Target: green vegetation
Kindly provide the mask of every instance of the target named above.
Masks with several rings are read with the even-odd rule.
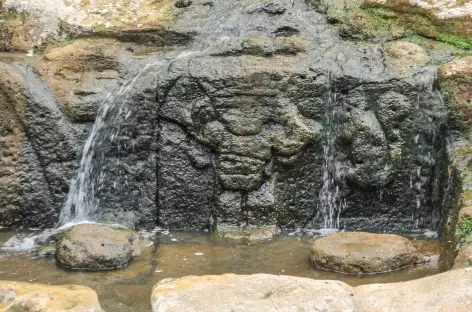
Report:
[[[411,9],[407,11],[398,12],[393,9],[363,4],[365,5],[355,6],[349,8],[343,9],[331,7],[325,11],[329,22],[342,24],[340,30],[342,35],[360,39],[371,39],[383,41],[403,38],[408,39],[420,37],[429,38],[442,42],[461,49],[472,50],[472,38],[463,35],[464,28],[468,27],[471,22],[462,20],[446,21],[442,21],[432,20],[421,11]]]
[[[439,33],[437,37],[437,40],[442,42],[447,43],[456,47],[469,50],[472,50],[472,39],[471,39],[450,34]]]
[[[344,19],[344,14],[343,10],[333,7],[329,7],[326,12],[327,18],[330,23],[343,23]]]
[[[76,306],[77,308],[78,303],[76,302],[72,302],[64,308],[66,309],[64,310],[71,310],[75,308]]]
[[[472,233],[472,218],[468,218],[461,221],[460,224],[457,229],[457,233],[461,235],[468,235]]]

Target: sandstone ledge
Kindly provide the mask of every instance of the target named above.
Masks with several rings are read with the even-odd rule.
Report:
[[[326,281],[303,278],[262,274],[248,275],[239,275],[227,274],[219,276],[189,276],[177,279],[164,279],[153,288],[152,300],[153,312],[185,311],[189,312],[200,311],[204,312],[229,311],[240,312],[244,311],[263,312],[274,310],[281,311],[286,311],[367,312],[384,312],[427,311],[431,312],[450,311],[463,312],[472,310],[472,270],[460,269],[417,280],[407,282],[387,284],[375,284],[356,287],[351,287],[339,281]]]
[[[32,312],[37,311],[60,312],[66,311],[75,312],[103,312],[98,301],[97,294],[91,289],[84,286],[72,285],[56,286],[6,281],[0,281],[0,311],[11,311]]]

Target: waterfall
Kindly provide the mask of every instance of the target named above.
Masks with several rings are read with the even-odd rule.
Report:
[[[120,117],[126,119],[130,116],[131,112],[126,106],[129,98],[132,94],[133,87],[140,82],[140,78],[147,74],[149,69],[160,63],[151,63],[144,66],[135,77],[125,82],[115,94],[109,94],[106,100],[101,107],[89,136],[84,145],[81,158],[76,176],[71,182],[71,187],[59,218],[58,227],[70,223],[76,223],[86,221],[95,221],[92,217],[99,207],[99,200],[95,194],[100,188],[104,173],[100,162],[107,161],[102,149],[104,145],[113,142],[119,130],[115,132],[113,128],[109,129],[111,124],[118,122]]]
[[[85,143],[76,176],[71,182],[71,186],[60,216],[57,226],[62,226],[68,223],[74,223],[86,221],[109,222],[115,222],[132,227],[134,221],[128,221],[133,216],[116,216],[96,219],[99,213],[101,196],[99,196],[100,191],[107,192],[103,184],[106,179],[107,171],[111,169],[111,162],[116,161],[115,167],[119,164],[120,159],[110,159],[105,151],[112,145],[114,140],[119,140],[120,122],[127,118],[131,112],[128,102],[133,93],[133,89],[141,84],[142,77],[148,73],[150,67],[155,67],[153,76],[157,76],[158,68],[172,63],[172,61],[202,53],[218,41],[226,39],[230,36],[236,36],[251,30],[252,21],[245,16],[241,10],[241,3],[235,2],[224,3],[225,13],[211,15],[199,26],[201,33],[195,37],[191,45],[181,52],[165,55],[156,63],[148,64],[133,78],[127,81],[116,94],[110,94],[100,109],[90,134]],[[112,188],[128,192],[126,180],[123,185],[118,185],[121,181],[115,181]]]
[[[323,225],[325,229],[332,229],[339,228],[339,220],[340,214],[346,205],[340,193],[339,180],[341,175],[340,166],[336,158],[337,153],[336,146],[336,142],[341,130],[342,107],[341,102],[337,100],[337,96],[330,76],[325,109],[325,126],[323,146],[323,164],[322,187],[319,193],[319,199],[318,214],[321,214],[323,221]]]

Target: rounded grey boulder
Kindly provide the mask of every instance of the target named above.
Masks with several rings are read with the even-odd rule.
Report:
[[[73,269],[86,269],[90,270],[113,269],[119,268],[125,266],[131,261],[133,257],[139,255],[144,248],[150,245],[150,242],[132,230],[99,224],[82,224],[74,227],[70,230],[62,235],[58,242],[55,256],[58,263],[63,266]]]
[[[418,251],[408,239],[397,235],[389,234],[377,234],[362,232],[347,232],[343,233],[337,233],[315,240],[311,248],[310,260],[316,268],[347,273],[378,273],[387,272],[400,269],[418,263],[420,256]]]

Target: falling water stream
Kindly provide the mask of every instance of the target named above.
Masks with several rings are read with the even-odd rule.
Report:
[[[84,145],[78,171],[76,176],[72,181],[70,190],[65,204],[62,210],[59,221],[59,225],[63,225],[69,223],[76,223],[90,220],[91,215],[99,208],[99,201],[95,195],[95,191],[99,186],[94,178],[94,174],[102,174],[101,168],[94,168],[93,159],[100,150],[103,143],[100,134],[106,130],[107,126],[106,122],[111,123],[119,116],[112,116],[111,119],[106,120],[107,115],[110,113],[112,106],[121,114],[125,113],[127,118],[131,112],[125,108],[127,100],[130,95],[129,91],[135,83],[139,83],[139,78],[141,77],[154,67],[160,65],[158,63],[147,64],[132,80],[123,84],[119,91],[114,95],[109,94],[107,99],[102,106],[93,126],[90,134]],[[114,133],[106,133],[104,139],[113,140]]]
[[[322,187],[319,193],[319,206],[318,213],[320,213],[323,220],[324,231],[328,231],[338,229],[340,225],[339,219],[342,211],[346,204],[340,193],[340,186],[339,182],[341,175],[340,165],[337,161],[336,157],[337,153],[336,142],[341,130],[342,107],[341,102],[337,100],[337,95],[332,85],[330,74],[330,82],[325,107],[325,125],[323,148],[323,164]]]
[[[245,16],[237,7],[238,2],[226,2],[226,14],[210,16],[199,28],[201,32],[195,39],[189,48],[171,57],[157,59],[151,59],[152,63],[146,64],[136,76],[124,83],[116,94],[109,94],[107,99],[103,104],[99,112],[92,129],[83,149],[78,171],[71,183],[71,187],[61,213],[58,225],[62,226],[66,224],[88,221],[103,221],[93,218],[99,208],[100,210],[100,201],[97,194],[101,187],[101,182],[106,174],[103,169],[103,162],[115,161],[101,155],[104,144],[115,139],[118,131],[109,125],[119,122],[120,115],[126,114],[125,119],[132,113],[128,105],[128,100],[132,95],[134,85],[141,83],[140,78],[151,72],[157,73],[159,67],[167,65],[176,59],[184,58],[201,53],[220,40],[225,40],[231,36],[237,36],[250,30],[252,21]]]

